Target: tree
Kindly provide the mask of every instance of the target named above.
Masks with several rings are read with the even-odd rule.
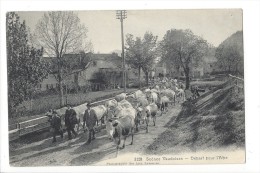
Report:
[[[193,34],[192,31],[188,30],[182,30],[170,29],[172,30],[168,30],[166,34],[164,35],[163,39],[160,43],[160,47],[162,59],[162,61],[167,63],[169,64],[173,64],[173,67],[177,68],[179,67],[183,69],[185,75],[186,81],[186,89],[188,89],[190,85],[190,74],[193,66],[198,66],[201,61],[201,59],[206,53],[208,49],[208,44],[205,40],[200,37]]]
[[[29,34],[24,21],[20,23],[18,14],[13,12],[9,12],[6,17],[7,23],[6,21],[7,27],[6,25],[7,37],[7,48],[8,82],[8,92],[9,110],[12,115],[16,107],[25,100],[32,98],[32,95],[35,90],[37,85],[47,76],[47,71],[48,65],[44,62],[42,57],[43,49],[37,49],[28,45],[28,36]]]
[[[63,95],[63,83],[64,77],[69,75],[72,71],[67,69],[67,65],[64,61],[64,55],[70,53],[78,53],[82,50],[86,52],[86,49],[89,49],[90,42],[86,42],[87,38],[87,28],[81,24],[78,16],[73,12],[62,12],[46,12],[42,18],[38,22],[36,27],[35,36],[36,44],[42,46],[44,49],[45,53],[51,57],[55,57],[56,59],[55,63],[56,63],[57,70],[53,73],[59,84],[60,106],[63,106],[64,102]]]
[[[140,37],[136,37],[135,41],[133,35],[129,34],[126,37],[126,60],[129,65],[134,68],[138,68],[139,85],[139,89],[141,85],[141,77],[140,79],[142,69],[145,74],[146,79],[146,83],[148,86],[149,73],[153,66],[155,59],[157,56],[157,52],[156,48],[157,44],[156,45],[157,40],[157,36],[155,36],[151,33],[150,32],[146,32],[142,40]]]
[[[243,75],[243,50],[243,38],[242,31],[239,31],[232,35],[221,43],[216,50],[216,54],[215,55],[217,59],[217,63],[221,70],[229,73],[233,73],[241,75]]]

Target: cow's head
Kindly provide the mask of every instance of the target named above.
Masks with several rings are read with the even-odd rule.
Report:
[[[112,109],[108,109],[107,112],[107,118],[108,122],[112,122],[114,117],[114,110]]]
[[[117,145],[119,141],[119,138],[118,137],[120,136],[119,132],[120,134],[119,121],[118,123],[117,118],[112,118],[112,124],[113,130],[112,137],[113,135],[113,140]]]
[[[112,125],[113,127],[117,127],[118,126],[118,122],[116,121],[113,122],[112,120]]]
[[[133,94],[129,94],[131,95],[127,95],[126,98],[135,98],[135,95]]]

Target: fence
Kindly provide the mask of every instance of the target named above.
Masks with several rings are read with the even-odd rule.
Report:
[[[48,129],[49,127],[50,129],[50,123],[48,122],[49,118],[46,116],[41,116],[39,117],[31,120],[20,122],[15,124],[9,125],[9,141],[12,141],[20,138],[20,136],[23,136],[30,133]],[[102,104],[108,100],[113,99],[116,94],[118,94],[119,93],[114,93],[112,97],[98,101],[97,101],[90,103],[94,106],[101,104]],[[61,108],[60,110],[61,112],[65,112],[65,108]],[[86,104],[85,102],[84,104]]]
[[[214,87],[209,91],[203,94],[199,97],[191,101],[194,103],[196,103],[198,100],[206,97],[218,90],[221,89],[222,89],[229,86],[230,87],[231,87],[233,92],[239,94],[244,94],[244,79],[243,79],[235,76],[228,74],[230,75],[224,76],[222,77],[225,78],[226,81],[223,83],[215,87]]]
[[[22,117],[31,116],[33,116],[49,110],[50,109],[56,109],[60,108],[60,98],[58,94],[55,94],[55,95],[39,97],[31,100],[25,101],[20,105],[16,112],[13,113],[9,115],[10,119],[9,124],[13,124],[16,123],[15,119],[19,119],[19,121],[25,121],[26,119]],[[63,105],[69,104],[74,105],[78,105],[82,103],[90,101],[91,102],[97,101],[98,99],[102,99],[106,98],[111,97],[115,94],[122,92],[122,89],[113,89],[111,90],[106,90],[95,92],[89,92],[83,93],[83,92],[72,94],[70,94],[64,95],[63,101]],[[135,88],[129,88],[129,90],[133,90]]]
[[[231,81],[235,87],[234,86],[233,92],[240,94],[243,94],[244,96],[244,79],[243,79],[239,77],[234,76],[229,74],[229,81]]]

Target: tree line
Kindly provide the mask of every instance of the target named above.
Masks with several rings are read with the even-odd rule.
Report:
[[[6,16],[7,46],[8,80],[8,93],[9,111],[14,111],[17,106],[32,95],[35,91],[36,86],[50,73],[54,75],[59,85],[60,105],[64,106],[63,90],[64,78],[73,73],[71,66],[65,63],[64,55],[70,53],[80,54],[85,57],[85,52],[91,50],[91,42],[87,41],[87,27],[82,24],[77,14],[73,12],[45,12],[42,18],[38,22],[33,35],[26,26],[25,21],[21,22],[17,13],[13,12],[9,12]],[[191,30],[173,29],[169,29],[166,33],[161,41],[158,41],[158,37],[147,31],[143,37],[136,37],[131,34],[127,34],[125,40],[126,63],[131,67],[138,70],[139,85],[141,81],[140,75],[142,70],[145,74],[147,86],[148,82],[149,72],[153,69],[157,58],[160,57],[160,61],[175,68],[179,68],[183,70],[186,78],[186,90],[190,85],[190,79],[191,67],[196,66],[202,61],[202,57],[206,55],[211,45],[201,37],[196,35]],[[239,71],[241,65],[243,67],[243,53],[241,54],[239,46],[232,46],[233,42],[229,40],[228,44],[220,44],[216,51],[216,55],[220,68]],[[43,55],[47,55],[55,59],[51,64],[43,60]],[[86,69],[92,62],[88,59],[89,62],[83,67],[81,67],[82,70]],[[55,67],[51,69],[51,65]]]

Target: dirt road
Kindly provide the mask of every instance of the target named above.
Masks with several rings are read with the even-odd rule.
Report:
[[[87,137],[86,133],[81,132],[78,137],[70,141],[67,140],[67,136],[66,134],[63,140],[58,137],[57,139],[57,143],[52,144],[52,137],[38,142],[34,142],[21,147],[13,148],[10,149],[10,165],[15,166],[55,166],[59,165],[66,166],[74,165],[72,166],[87,165],[98,165],[102,164],[108,160],[116,158],[116,145],[107,138],[105,128],[101,132],[97,133],[96,138],[90,145],[86,145],[86,141]],[[151,121],[148,134],[145,132],[144,125],[141,125],[141,129],[135,133],[134,140],[134,144],[129,146],[131,139],[127,137],[125,149],[119,151],[118,156],[123,155],[129,153],[136,153],[144,155],[146,154],[145,151],[148,146],[153,143],[156,138],[162,133],[166,130],[166,126],[167,122],[172,121],[177,116],[181,109],[181,106],[178,104],[174,106],[170,106],[169,110],[167,113],[157,117],[156,126],[153,126]]]

